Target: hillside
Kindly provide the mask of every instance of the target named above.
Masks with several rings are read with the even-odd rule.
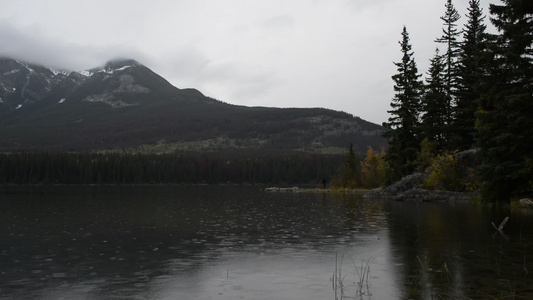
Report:
[[[299,151],[321,153],[338,153],[344,151],[352,142],[356,151],[365,151],[368,146],[379,148],[385,145],[381,127],[346,113],[320,108],[287,108],[247,107],[228,104],[205,96],[195,89],[178,89],[145,66],[133,60],[113,61],[102,67],[82,72],[59,71],[6,58],[0,58],[0,151],[86,151],[120,149],[143,149],[156,152],[167,152],[175,150],[239,150],[264,152],[287,151]]]

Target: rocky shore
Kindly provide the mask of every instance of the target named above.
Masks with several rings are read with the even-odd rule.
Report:
[[[468,202],[474,200],[479,197],[479,193],[469,193],[435,190],[431,190],[420,188],[428,176],[426,173],[415,173],[405,177],[389,186],[372,190],[364,195],[364,199],[377,199],[401,201],[424,202]]]
[[[458,192],[435,189],[426,189],[422,187],[432,172],[432,165],[423,172],[415,173],[404,177],[400,180],[386,187],[376,189],[369,192],[363,196],[367,199],[381,199],[401,201],[428,202],[467,202],[478,199],[481,196],[477,193]],[[459,168],[461,177],[466,181],[470,180],[474,175],[473,171],[477,165],[476,154],[476,150],[473,149],[453,154],[453,159],[457,164]]]

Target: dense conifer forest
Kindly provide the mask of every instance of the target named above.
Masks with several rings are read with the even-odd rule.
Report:
[[[70,184],[81,185],[104,184],[221,184],[225,183],[240,184],[304,184],[315,186],[322,184],[322,180],[330,177],[338,172],[338,167],[344,163],[344,155],[322,155],[301,153],[253,155],[242,153],[201,153],[195,152],[164,154],[145,154],[126,152],[104,153],[21,152],[0,154],[0,184]]]
[[[478,0],[470,0],[464,28],[460,30],[457,23],[461,17],[451,0],[446,0],[444,13],[441,19],[443,23],[443,34],[434,41],[445,51],[437,50],[424,80],[417,67],[407,28],[403,27],[401,43],[402,61],[395,63],[398,72],[393,76],[395,95],[391,103],[390,118],[384,125],[389,143],[389,148],[384,158],[389,167],[387,177],[390,182],[417,171],[423,171],[430,157],[438,157],[469,149],[478,149],[478,158],[481,163],[476,172],[482,197],[488,201],[508,201],[513,198],[533,195],[533,2],[529,0],[502,0],[500,4],[491,4],[489,9],[491,21],[498,33],[487,33],[486,19]]]

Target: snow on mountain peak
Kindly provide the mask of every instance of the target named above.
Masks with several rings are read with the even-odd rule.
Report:
[[[117,60],[112,60],[107,62],[104,67],[106,69],[111,69],[116,70],[125,66],[136,66],[140,65],[138,62],[132,59],[115,59]]]
[[[123,66],[119,68],[107,68],[107,67],[98,71],[97,73],[101,73],[112,74],[115,72],[121,71],[131,67],[133,66]]]
[[[128,69],[134,67],[142,65],[136,61],[132,59],[127,59],[123,60],[113,60],[108,62],[102,67],[96,68],[81,72],[79,73],[85,76],[91,76],[98,73],[111,74]]]
[[[29,65],[25,63],[21,63],[21,65],[25,67],[26,69],[32,73],[35,73],[34,68],[33,70],[30,66],[29,68]]]
[[[17,73],[18,72],[20,72],[20,69],[15,69],[4,73],[3,75],[5,76]]]
[[[88,70],[84,71],[80,71],[79,74],[84,75],[82,76],[88,77],[92,76],[94,73],[90,71],[86,71]]]
[[[62,71],[50,68],[49,70],[56,76],[60,74],[67,76],[71,74],[71,72],[67,71]]]

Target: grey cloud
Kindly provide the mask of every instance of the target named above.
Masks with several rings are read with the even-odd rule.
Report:
[[[59,40],[27,34],[19,29],[13,27],[7,23],[0,21],[0,51],[0,55],[9,57],[60,69],[71,70],[84,70],[105,64],[106,61],[116,58],[132,58],[141,62],[146,59],[146,56],[136,49],[114,45],[103,47],[88,46],[64,42]]]
[[[290,16],[286,15],[281,15],[273,17],[272,17],[265,20],[262,24],[265,27],[269,29],[279,29],[283,28],[292,27],[294,24],[294,20],[295,19]]]
[[[228,63],[216,64],[212,63],[207,65],[202,71],[201,75],[202,85],[209,87],[223,87],[227,92],[229,99],[220,99],[224,101],[234,99],[241,99],[242,104],[247,104],[259,97],[264,97],[269,94],[271,90],[276,88],[285,84],[284,80],[274,72],[263,68],[249,66],[238,62],[233,61]]]
[[[210,61],[206,55],[203,52],[196,48],[191,46],[187,46],[166,54],[163,60],[159,57],[155,57],[152,59],[155,68],[157,68],[163,72],[171,72],[176,77],[189,77],[193,74],[200,72],[208,65]]]

